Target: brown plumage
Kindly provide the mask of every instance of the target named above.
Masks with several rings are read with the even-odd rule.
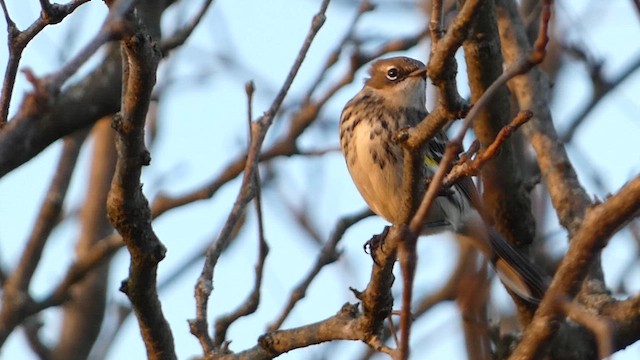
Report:
[[[419,61],[404,56],[374,61],[369,71],[369,77],[360,91],[346,105],[342,113],[340,124],[340,142],[349,172],[357,188],[372,211],[393,224],[399,224],[404,195],[403,176],[403,148],[391,138],[401,128],[415,126],[428,114],[425,103],[426,97],[426,67]],[[491,260],[504,282],[522,298],[532,302],[538,301],[545,292],[547,280],[533,265],[494,230],[487,227],[476,209],[480,208],[480,198],[471,179],[466,178],[451,187],[451,191],[438,197],[431,207],[424,224],[424,234],[430,234],[450,230],[474,239],[473,244]],[[420,170],[425,185],[416,196],[423,197],[429,180],[434,174],[441,159],[448,139],[444,132],[439,132],[419,150],[424,159],[424,166]]]

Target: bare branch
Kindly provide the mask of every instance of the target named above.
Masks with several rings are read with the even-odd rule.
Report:
[[[515,131],[522,125],[528,121],[533,115],[530,111],[524,110],[517,114],[510,124],[502,128],[494,140],[485,150],[481,152],[472,160],[468,160],[462,161],[462,156],[460,161],[454,166],[444,179],[443,184],[445,186],[450,186],[462,178],[477,175],[479,171],[487,161],[496,157],[503,144],[511,135]]]
[[[325,244],[317,258],[314,265],[307,275],[292,291],[287,303],[276,320],[266,327],[268,332],[272,332],[280,328],[299,300],[304,298],[308,288],[324,266],[332,263],[338,259],[340,254],[337,249],[337,244],[342,238],[347,229],[361,220],[373,215],[369,209],[343,218],[338,221],[330,238]]]
[[[172,50],[180,46],[187,40],[203,18],[211,4],[213,3],[213,0],[205,0],[198,12],[192,20],[185,26],[177,31],[171,36],[162,40],[160,46],[163,56],[167,56],[170,52]]]
[[[615,325],[608,318],[591,314],[577,304],[572,302],[559,299],[559,306],[561,310],[568,317],[588,328],[593,333],[598,345],[598,357],[601,359],[605,359],[612,355],[613,351],[612,343],[615,330]]]
[[[46,242],[54,227],[58,223],[64,201],[82,144],[87,135],[88,131],[82,131],[65,138],[63,148],[59,162],[34,226],[21,257],[16,268],[8,277],[3,287],[2,302],[3,306],[0,312],[0,344],[3,344],[7,337],[19,323],[34,312],[29,294],[29,285],[41,258]]]
[[[0,129],[4,126],[7,120],[9,107],[21,55],[24,49],[33,38],[49,24],[53,24],[61,22],[66,16],[72,13],[75,9],[90,0],[76,0],[64,5],[58,4],[51,4],[45,0],[41,0],[42,12],[41,17],[34,22],[27,30],[20,31],[8,14],[4,0],[0,1],[8,28],[9,46],[9,56],[2,88],[2,93],[0,96]]]
[[[202,272],[197,282],[195,291],[196,303],[196,319],[189,321],[192,333],[199,339],[205,353],[206,354],[216,350],[208,334],[207,317],[207,303],[212,290],[212,281],[215,264],[224,245],[228,243],[231,232],[247,204],[255,195],[254,178],[258,163],[263,141],[283,100],[287,93],[310,47],[313,40],[323,24],[325,19],[325,13],[330,0],[324,0],[318,12],[314,17],[309,31],[294,63],[282,87],[276,96],[268,110],[256,121],[251,124],[251,142],[248,153],[242,185],[231,212],[218,238],[211,246],[207,252]]]
[[[255,190],[255,198],[254,202],[257,216],[258,228],[258,259],[255,268],[255,275],[254,284],[252,290],[245,300],[232,312],[224,316],[219,317],[215,323],[215,337],[212,344],[219,349],[225,342],[227,330],[231,324],[241,317],[254,313],[258,307],[260,299],[260,293],[263,276],[264,263],[269,251],[269,247],[264,237],[264,229],[261,199],[261,184],[259,167],[256,166],[254,172],[253,187]],[[250,144],[255,134],[251,131],[253,114],[252,111],[252,104],[254,89],[253,83],[249,82],[245,87],[247,95],[247,103],[248,114],[247,119],[248,123]]]
[[[548,85],[544,76],[538,69],[534,68],[528,73],[510,79],[509,87],[517,99],[521,109],[529,109],[534,113],[534,117],[523,127],[523,132],[536,152],[538,165],[550,193],[552,202],[557,211],[560,223],[572,234],[580,224],[590,200],[577,178],[576,174],[564,148],[559,141],[553,125],[548,102]],[[530,56],[530,47],[517,8],[511,0],[497,0],[498,22],[501,38],[502,49],[506,64],[511,67]]]
[[[609,94],[632,75],[640,66],[640,57],[638,57],[625,68],[610,80],[600,78],[598,83],[592,83],[593,91],[590,101],[577,114],[573,119],[569,121],[569,126],[565,133],[561,137],[561,141],[568,144],[573,138],[581,124],[583,124],[586,119],[593,109]]]
[[[86,358],[98,335],[102,324],[106,302],[106,294],[108,286],[109,261],[103,261],[74,286],[74,296],[68,295],[68,301],[64,309],[59,339],[53,351],[55,357],[70,359],[77,358]],[[114,231],[107,219],[106,210],[106,202],[116,163],[116,153],[114,143],[115,135],[110,126],[111,117],[105,117],[96,123],[92,131],[93,143],[93,158],[86,195],[80,214],[80,232],[76,245],[76,258],[81,259],[85,257],[96,243]],[[77,334],[84,334],[80,338]]]
[[[141,167],[149,164],[150,156],[144,145],[144,125],[153,87],[155,83],[157,67],[161,57],[158,49],[154,46],[150,37],[139,28],[137,19],[132,18],[130,24],[136,30],[122,41],[123,57],[124,59],[122,109],[121,115],[114,118],[113,126],[118,134],[116,141],[118,156],[115,172],[107,202],[108,217],[111,223],[120,234],[131,255],[131,264],[129,270],[129,278],[123,282],[121,289],[129,298],[135,311],[147,351],[147,357],[154,359],[176,359],[171,330],[163,314],[157,292],[156,273],[158,264],[164,256],[166,250],[151,228],[151,214],[140,184]]]
[[[557,324],[561,320],[554,304],[555,300],[559,297],[568,296],[570,300],[575,296],[588,272],[590,263],[599,256],[600,252],[606,245],[610,237],[623,225],[640,210],[640,175],[629,182],[616,194],[607,199],[604,203],[592,206],[587,210],[582,223],[576,230],[571,240],[568,252],[562,261],[550,286],[547,293],[541,303],[531,324],[526,328],[521,342],[512,355],[512,359],[521,359],[535,358],[546,350],[544,344],[552,337],[557,328]]]

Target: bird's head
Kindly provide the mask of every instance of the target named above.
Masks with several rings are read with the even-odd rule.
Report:
[[[365,87],[384,98],[388,106],[411,108],[421,110],[425,110],[426,90],[426,79],[427,69],[423,63],[417,60],[406,57],[395,57],[391,58],[378,60],[373,63],[369,71],[370,77],[365,82]]]

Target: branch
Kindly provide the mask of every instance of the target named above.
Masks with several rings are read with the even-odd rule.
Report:
[[[255,166],[254,173],[253,186],[255,189],[255,207],[257,216],[258,228],[258,259],[255,268],[255,277],[253,289],[247,297],[232,313],[219,317],[216,322],[214,327],[215,331],[215,337],[213,344],[216,348],[220,348],[225,341],[228,328],[234,322],[241,317],[254,313],[258,307],[260,299],[260,290],[262,282],[264,265],[269,249],[268,245],[264,237],[264,231],[261,198],[261,184],[259,167]],[[252,111],[252,104],[254,89],[253,81],[245,85],[248,101],[247,107],[248,111],[247,117],[249,128],[249,132],[250,142],[252,142],[253,132],[251,131],[253,114]]]
[[[560,309],[565,315],[589,329],[593,334],[597,341],[598,353],[598,358],[604,359],[613,354],[613,349],[612,347],[615,329],[615,324],[609,319],[605,317],[592,314],[576,303],[560,299],[558,305]]]
[[[40,261],[46,242],[57,223],[58,224],[64,200],[68,189],[81,147],[87,135],[88,131],[81,131],[64,139],[63,149],[52,180],[24,250],[15,269],[7,278],[3,287],[2,302],[3,306],[0,312],[0,345],[4,343],[7,337],[21,321],[34,313],[32,307],[31,298],[29,294],[29,285]]]
[[[442,184],[447,187],[452,185],[464,177],[476,176],[485,164],[488,161],[496,157],[505,141],[522,125],[528,121],[534,114],[526,109],[518,113],[511,123],[502,128],[492,143],[477,155],[473,160],[469,159],[465,161],[459,161],[446,176]]]
[[[71,64],[76,64],[89,53],[85,50],[67,65],[64,72],[54,73],[38,80],[27,71],[27,76],[37,85],[35,90],[25,96],[15,116],[0,130],[0,178],[34,157],[53,142],[75,131],[89,126],[102,117],[111,115],[119,110],[121,97],[122,63],[119,46],[112,44],[108,48],[105,58],[97,68],[78,82],[65,88],[61,92],[49,93],[51,83],[55,84],[68,79],[69,71],[73,71]],[[153,3],[154,14],[149,14],[150,6],[139,6],[137,12],[145,18],[145,25],[151,28],[159,27],[160,16],[158,1],[144,0],[140,4]],[[123,8],[116,7],[111,20],[105,23],[106,28],[113,26],[116,35],[128,30],[118,27],[123,24],[118,21],[116,13],[123,11]],[[121,1],[122,6],[130,5],[132,0]],[[171,1],[163,1],[162,6],[166,7]],[[86,48],[95,48],[95,44],[89,43]],[[99,35],[95,39],[99,39],[105,40]]]
[[[205,1],[193,19],[186,25],[182,28],[178,30],[171,36],[162,40],[160,44],[160,48],[163,56],[168,56],[171,51],[172,50],[184,44],[184,43],[189,37],[203,18],[211,4],[213,3],[213,0],[205,0]]]
[[[345,304],[342,308],[336,315],[322,321],[297,328],[286,330],[280,330],[260,336],[258,340],[258,344],[252,348],[236,354],[220,355],[215,358],[220,360],[243,359],[263,360],[271,359],[291,350],[333,340],[358,340],[361,333],[361,329],[357,320],[359,315],[358,309],[357,305]]]
[[[294,63],[284,83],[267,111],[257,120],[251,124],[251,141],[244,169],[244,175],[240,191],[237,197],[231,212],[218,238],[207,251],[202,272],[197,282],[195,290],[196,304],[196,318],[189,321],[192,333],[199,339],[205,353],[208,354],[216,350],[208,333],[207,314],[208,300],[212,290],[212,283],[214,268],[221,251],[228,243],[232,231],[241,214],[250,200],[255,196],[254,178],[259,160],[259,156],[265,136],[273,121],[275,116],[295,77],[316,35],[324,23],[326,10],[330,0],[323,0],[319,11],[314,17],[309,31]]]
[[[54,357],[59,358],[87,357],[100,331],[106,305],[109,265],[109,261],[103,261],[80,281],[74,284],[73,297],[68,291],[69,300],[63,310],[63,316],[58,342],[53,350]],[[75,249],[76,259],[82,259],[91,252],[94,245],[114,231],[107,219],[106,208],[107,197],[114,172],[116,160],[116,152],[114,144],[115,135],[110,126],[111,117],[106,117],[97,122],[92,131],[93,145],[92,161],[85,198],[79,217],[80,223],[80,230]],[[80,338],[77,334],[84,334]]]
[[[291,312],[297,303],[299,301],[305,297],[307,289],[323,267],[334,262],[338,259],[340,254],[337,249],[337,244],[342,238],[347,229],[361,220],[373,215],[369,209],[343,218],[338,221],[330,238],[325,244],[317,258],[315,263],[307,275],[292,291],[287,303],[276,320],[266,327],[268,332],[272,332],[278,330]]]
[[[0,2],[4,14],[8,29],[9,55],[2,88],[2,93],[0,96],[0,129],[6,124],[8,115],[9,108],[20,59],[24,49],[28,44],[38,33],[44,29],[46,25],[59,23],[68,15],[81,5],[90,0],[76,0],[66,4],[51,4],[47,1],[42,0],[41,3],[42,10],[41,15],[29,28],[23,31],[19,30],[9,15],[4,0]]]
[[[530,72],[510,79],[509,86],[516,98],[521,109],[529,109],[536,115],[523,128],[523,133],[535,150],[540,171],[549,191],[552,203],[556,210],[560,223],[568,230],[571,237],[580,224],[585,212],[590,203],[590,199],[579,182],[577,176],[564,148],[559,141],[553,125],[548,100],[549,87],[543,74],[539,69],[533,68]],[[530,55],[531,48],[528,42],[521,19],[516,6],[511,0],[497,0],[498,22],[501,38],[502,50],[507,66],[513,66],[526,60]]]
[[[562,320],[561,315],[554,304],[556,299],[566,296],[571,299],[577,294],[584,279],[589,271],[590,265],[599,255],[601,251],[607,244],[610,237],[622,226],[638,213],[640,209],[640,175],[629,182],[616,194],[607,199],[604,203],[592,206],[587,210],[583,221],[572,237],[567,254],[560,264],[551,284],[536,313],[531,324],[526,328],[521,342],[512,355],[511,359],[524,359],[537,358],[542,355],[545,349],[542,345],[549,341],[556,331],[558,324]]]
[[[140,184],[141,167],[150,163],[150,156],[144,145],[144,126],[152,90],[155,83],[157,67],[161,57],[151,38],[138,28],[138,19],[130,18],[132,27],[136,30],[122,41],[123,58],[124,64],[121,115],[114,117],[113,127],[118,133],[116,140],[118,155],[116,169],[107,201],[108,216],[111,223],[122,237],[131,256],[131,264],[129,270],[129,278],[122,283],[121,289],[129,298],[135,311],[147,351],[147,356],[151,359],[176,359],[171,329],[163,315],[156,287],[157,266],[164,256],[166,250],[151,228],[151,214]]]
[[[593,109],[595,109],[600,102],[603,99],[633,74],[640,66],[640,57],[638,57],[616,76],[609,80],[599,78],[598,82],[593,82],[592,87],[593,89],[591,99],[573,119],[569,121],[569,126],[565,133],[561,137],[561,141],[564,143],[569,143],[573,138],[578,129],[584,122]]]

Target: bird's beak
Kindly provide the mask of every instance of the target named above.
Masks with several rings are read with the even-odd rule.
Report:
[[[409,77],[420,76],[424,79],[426,80],[427,73],[427,69],[426,67],[414,71],[412,72],[408,75]]]

